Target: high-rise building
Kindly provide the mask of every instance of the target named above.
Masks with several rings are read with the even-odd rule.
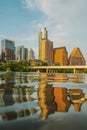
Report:
[[[34,51],[30,48],[28,51],[28,60],[36,59],[35,58]]]
[[[47,39],[48,37],[48,33],[45,27],[42,27],[39,35],[40,39],[45,39],[43,38]]]
[[[85,65],[86,63],[85,59],[79,48],[74,48],[71,53],[69,59],[69,65]]]
[[[15,60],[15,42],[11,40],[5,39],[1,41],[1,60],[4,61]]]
[[[68,59],[67,55],[68,56],[67,52],[66,47],[61,47],[59,48],[54,48],[53,51],[53,60],[54,64],[59,65],[63,65],[61,66],[67,65],[67,57]]]
[[[27,61],[28,59],[28,49],[26,48],[23,47],[25,46],[18,46],[20,47],[16,47],[16,60],[21,61]]]
[[[44,62],[48,62],[50,65],[53,61],[53,42],[49,40],[48,39],[48,34],[46,28],[42,28],[40,33],[39,36],[39,59],[43,61]]]
[[[44,61],[42,62],[48,62],[46,63],[52,64],[53,62],[53,42],[52,42],[47,39],[43,39],[42,38],[41,43],[40,52],[41,50],[40,55],[40,60]]]
[[[39,58],[40,60],[41,48],[40,50],[41,46],[41,40],[43,39],[47,39],[48,38],[48,34],[46,28],[44,27],[42,27],[39,34]]]

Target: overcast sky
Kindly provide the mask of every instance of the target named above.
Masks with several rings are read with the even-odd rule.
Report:
[[[54,49],[55,47],[59,47],[66,46],[69,55],[74,47],[79,47],[85,58],[86,60],[87,58],[87,0],[0,0],[0,41],[5,38],[8,38],[15,41],[15,44],[16,46],[23,45],[28,48],[32,48],[35,52],[36,58],[38,55],[38,35],[41,28],[42,27],[46,27],[46,28],[48,31],[48,36],[49,40],[53,41],[54,45]]]

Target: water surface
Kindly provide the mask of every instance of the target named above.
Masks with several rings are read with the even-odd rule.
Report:
[[[67,74],[66,76],[69,78],[65,78],[65,73],[62,78],[56,77],[56,80],[46,80],[44,76],[43,75],[39,77],[39,74],[34,74],[22,72],[0,72],[0,130],[52,130],[86,130],[87,128],[87,81],[87,77],[86,73],[83,78],[83,76],[78,76]]]

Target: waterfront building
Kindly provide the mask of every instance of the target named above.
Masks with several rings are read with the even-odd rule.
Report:
[[[40,47],[41,49],[41,40],[43,39],[47,39],[48,37],[48,33],[45,27],[42,27],[39,34],[39,58],[40,60],[41,51]]]
[[[68,56],[67,52],[66,47],[62,47],[58,48],[54,48],[53,51],[53,60],[54,64],[63,66],[66,65],[67,65],[67,57],[68,59],[67,55]]]
[[[52,64],[53,62],[53,42],[49,40],[48,39],[48,34],[46,28],[42,28],[41,32],[42,31],[41,33],[40,31],[39,38],[39,59],[43,61],[43,62],[47,62],[48,64]]]
[[[18,46],[20,47],[16,47],[16,60],[21,61],[28,61],[28,49],[23,46]]]
[[[79,48],[74,48],[71,53],[69,59],[69,65],[85,65],[86,63],[85,59],[82,53]]]
[[[8,61],[15,60],[15,42],[11,40],[5,39],[1,41],[1,60],[4,61]]]
[[[41,46],[40,50],[41,50],[40,56],[40,60],[44,61],[42,62],[47,62],[48,64],[52,64],[53,60],[53,42],[52,42],[47,39],[42,39],[41,42]]]
[[[33,50],[32,49],[31,47],[28,51],[28,60],[30,60],[35,59],[35,55]]]

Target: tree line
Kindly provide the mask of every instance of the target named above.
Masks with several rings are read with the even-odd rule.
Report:
[[[21,72],[29,72],[31,67],[32,67],[32,63],[31,65],[30,62],[26,61],[20,61],[22,62],[15,61],[13,62],[9,61],[7,62],[1,62],[0,65],[0,71],[9,71],[7,72],[11,71],[18,72],[16,71]],[[73,73],[73,69],[69,69],[63,70],[65,69],[61,69],[57,72],[64,73]],[[45,63],[41,65],[40,64],[36,64],[33,66],[47,66],[47,64]],[[83,72],[86,73],[87,73],[87,69],[84,69]]]

